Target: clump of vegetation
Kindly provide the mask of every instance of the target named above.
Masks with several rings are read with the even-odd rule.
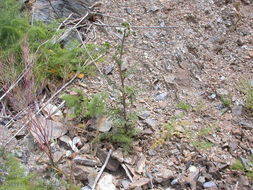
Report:
[[[183,110],[187,112],[191,110],[191,108],[192,108],[190,104],[183,102],[181,102],[179,103],[175,106],[179,109]]]
[[[16,103],[29,100],[32,101],[32,95],[35,96],[41,92],[43,88],[49,84],[49,86],[54,86],[53,82],[58,81],[54,83],[59,85],[59,81],[65,81],[71,78],[76,73],[81,73],[85,75],[93,75],[97,72],[92,60],[100,60],[99,56],[107,51],[109,45],[81,44],[76,41],[70,41],[68,47],[65,47],[63,43],[59,40],[64,33],[64,29],[57,30],[57,22],[55,21],[48,25],[38,21],[35,21],[31,26],[28,14],[24,12],[20,12],[21,4],[15,0],[6,0],[4,1],[0,1],[1,15],[0,22],[0,84],[2,87],[3,92],[7,91],[12,84],[16,81],[18,77],[22,77],[18,84],[8,95],[7,97],[12,103],[16,100],[22,100]],[[31,102],[26,102],[22,103],[27,105]],[[24,105],[18,107],[24,108]],[[30,91],[23,92],[28,89]],[[15,111],[20,111],[20,108]],[[30,93],[29,98],[27,98]]]
[[[253,87],[251,83],[249,82],[250,81],[245,79],[241,81],[240,86],[239,88],[244,95],[245,97],[245,107],[251,114],[252,116],[253,114]]]
[[[248,166],[249,167],[245,167],[240,160],[235,160],[235,162],[229,167],[233,170],[237,170],[243,172],[252,182],[253,180],[253,159],[252,155]]]
[[[60,97],[64,100],[65,100],[66,104],[69,108],[73,109],[73,113],[67,117],[76,118],[93,118],[101,116],[106,114],[106,94],[104,93],[99,93],[95,94],[91,97],[87,97],[89,96],[83,94],[83,92],[79,89],[73,89],[74,94],[65,94]]]
[[[222,105],[227,108],[230,108],[232,103],[232,101],[230,97],[222,96],[221,99]]]
[[[211,148],[213,145],[213,143],[203,140],[198,140],[191,142],[192,145],[198,149],[204,149],[205,150]]]
[[[52,184],[47,184],[46,182],[32,174],[29,174],[26,169],[22,166],[20,161],[12,155],[11,154],[6,152],[1,148],[0,153],[1,157],[0,158],[0,190],[51,190],[55,189]]]

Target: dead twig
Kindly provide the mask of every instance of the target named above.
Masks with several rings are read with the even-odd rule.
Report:
[[[112,150],[110,150],[108,154],[104,164],[98,174],[96,178],[92,187],[92,190],[95,190],[96,185],[98,182],[103,172],[107,165],[111,155],[112,154]]]

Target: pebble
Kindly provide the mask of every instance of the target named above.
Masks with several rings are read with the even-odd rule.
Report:
[[[203,185],[204,188],[210,188],[217,187],[217,186],[213,181],[210,181],[205,183]]]
[[[243,113],[242,112],[243,107],[239,105],[240,106],[237,105],[232,108],[232,113],[235,115],[239,116]]]
[[[162,101],[168,98],[168,93],[166,92],[162,92],[164,93],[161,93],[157,95],[156,94],[155,100],[158,101]]]
[[[157,121],[153,119],[149,118],[148,117],[145,121],[147,125],[148,125],[153,128],[155,128],[157,124]]]

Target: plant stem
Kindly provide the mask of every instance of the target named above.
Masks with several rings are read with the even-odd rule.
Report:
[[[127,123],[126,125],[127,117],[127,107],[126,100],[127,96],[125,90],[125,78],[124,74],[122,70],[122,61],[124,46],[126,35],[126,29],[124,29],[123,35],[120,48],[119,56],[119,60],[117,60],[118,69],[120,78],[121,86],[122,97],[123,113],[123,117],[125,121],[124,126],[124,127],[127,132]]]

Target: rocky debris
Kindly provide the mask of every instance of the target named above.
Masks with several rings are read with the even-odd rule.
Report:
[[[232,107],[232,113],[237,116],[240,116],[242,114],[243,106],[239,105],[239,106],[236,105]]]
[[[101,163],[98,161],[93,159],[89,159],[85,156],[79,155],[80,156],[75,156],[73,159],[74,162],[79,165],[90,166],[94,167],[95,166],[101,166]]]
[[[146,158],[141,152],[141,155],[140,155],[136,165],[137,165],[136,170],[137,173],[142,174],[143,174],[144,170],[145,170],[146,162]]]
[[[150,115],[150,112],[148,111],[143,111],[139,113],[138,112],[138,117],[143,120],[147,119]]]
[[[157,121],[157,120],[151,118],[147,118],[146,120],[145,118],[145,123],[149,126],[153,128],[151,129],[155,129],[155,127],[156,127],[158,122]]]
[[[122,151],[118,149],[118,150],[113,151],[112,156],[112,157],[116,159],[121,163],[124,161],[123,152]]]
[[[33,6],[34,8],[33,16],[35,20],[39,20],[44,22],[47,23],[51,21],[52,19],[57,18],[66,18],[72,13],[74,17],[79,17],[85,15],[89,9],[89,7],[96,1],[94,0],[66,0],[50,1],[50,2],[46,0],[36,0]]]
[[[104,174],[99,181],[97,185],[97,186],[96,190],[116,190],[116,185],[115,187],[114,180],[115,180],[113,176],[107,173],[104,173]]]
[[[112,124],[113,124],[112,120],[104,116],[103,116],[97,119],[97,121],[96,126],[97,124],[96,128],[101,132],[106,132],[110,131],[111,127],[112,129]]]
[[[129,189],[141,188],[140,189],[142,188],[140,187],[147,186],[150,181],[150,179],[146,178],[141,178],[137,180],[130,184]]]
[[[155,100],[158,101],[163,101],[168,98],[168,92],[165,92],[161,93],[155,96]]]
[[[77,166],[73,166],[73,169],[72,167],[71,172],[68,168],[67,173],[72,172],[73,172],[73,174],[77,180],[83,181],[87,181],[88,179],[89,174],[94,173],[96,173],[96,170],[92,167],[84,166],[80,166],[81,165]]]
[[[113,171],[117,171],[120,165],[120,162],[116,159],[112,157],[111,156],[106,167],[108,170]],[[100,163],[104,163],[106,159],[107,155],[107,152],[102,149],[98,148],[97,150],[97,154],[96,155],[99,159],[102,162]]]
[[[216,184],[214,183],[216,182],[210,181],[206,182],[203,184],[204,189],[205,188],[217,188],[218,189]]]
[[[169,169],[163,168],[159,169],[154,175],[154,178],[155,182],[161,184],[159,183],[167,182],[175,176],[173,172]]]
[[[131,183],[129,180],[125,180],[125,179],[121,181],[121,184],[124,189],[128,189]]]

